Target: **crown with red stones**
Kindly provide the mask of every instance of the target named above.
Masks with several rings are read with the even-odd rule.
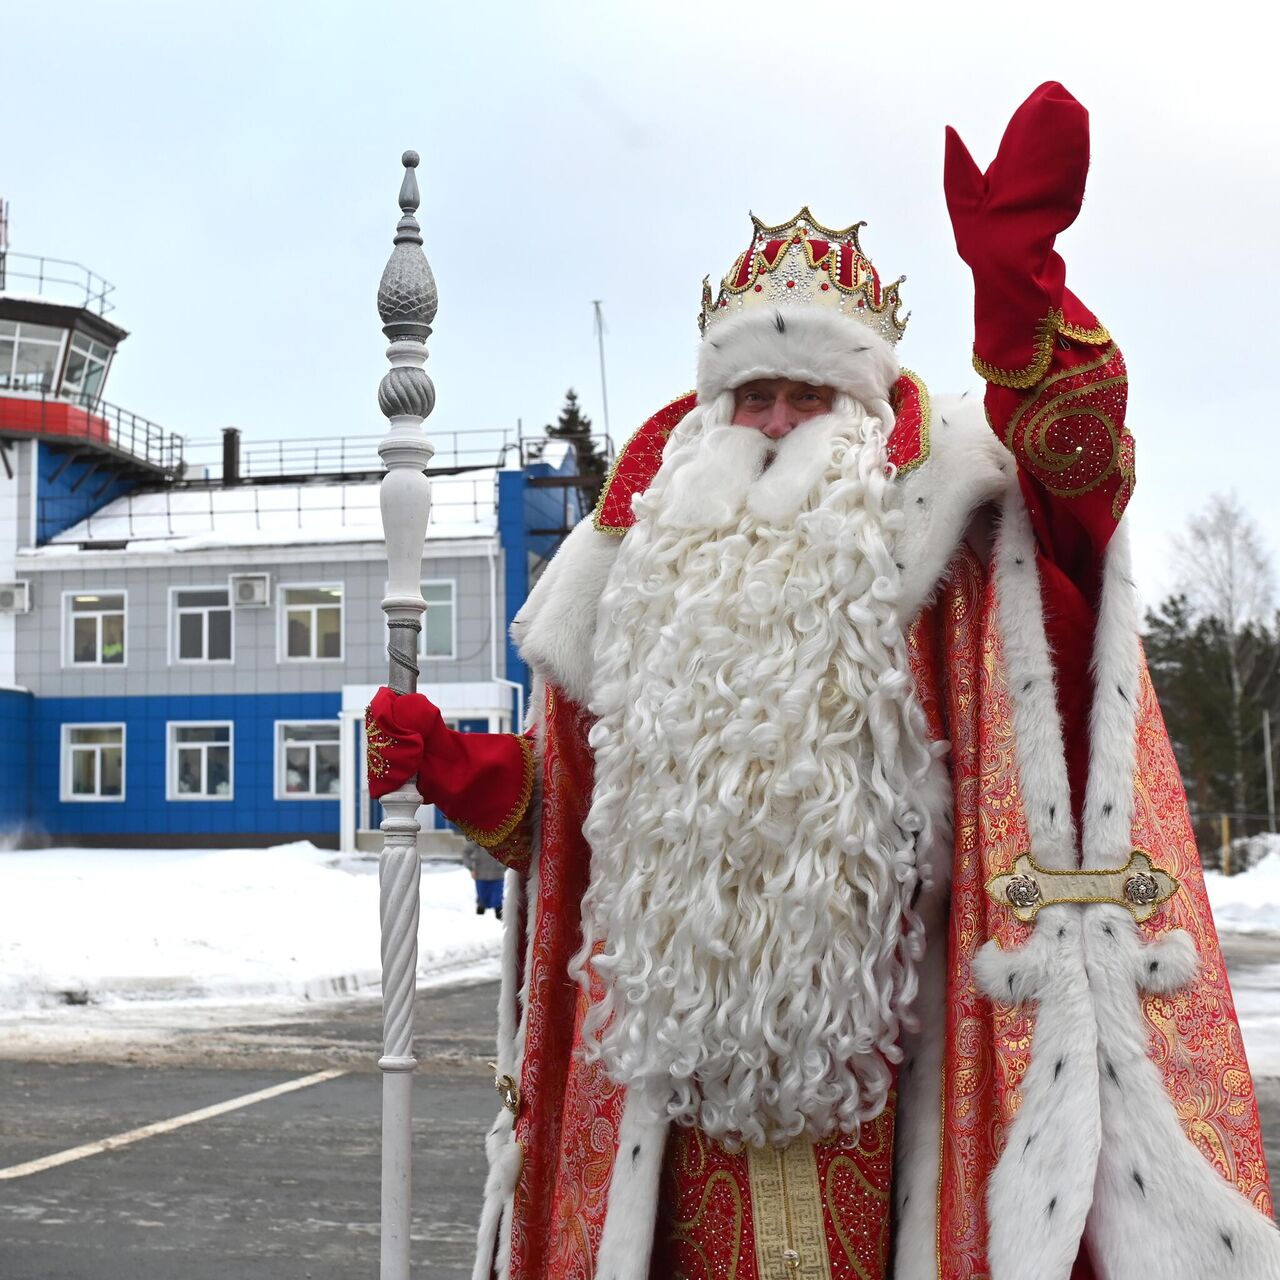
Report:
[[[864,221],[839,230],[822,226],[805,206],[792,220],[776,226],[767,226],[752,214],[753,234],[751,244],[738,258],[721,285],[718,296],[713,298],[709,277],[704,278],[700,327],[704,336],[722,320],[760,306],[818,306],[850,315],[895,345],[904,333],[908,317],[900,314],[899,287],[905,276],[886,286],[859,244],[858,232]]]

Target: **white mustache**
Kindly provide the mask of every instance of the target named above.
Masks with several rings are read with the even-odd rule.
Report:
[[[818,488],[832,463],[832,449],[837,440],[853,438],[868,420],[859,408],[853,412],[834,412],[809,419],[775,442],[755,428],[706,421],[685,439],[674,441],[650,492],[656,520],[669,531],[722,530],[732,526],[748,511],[763,523],[778,525],[791,522]]]

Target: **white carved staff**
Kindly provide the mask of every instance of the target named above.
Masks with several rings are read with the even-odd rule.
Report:
[[[388,624],[389,687],[398,693],[416,692],[418,644],[425,605],[420,589],[421,565],[429,513],[430,487],[425,471],[435,451],[422,426],[436,400],[433,384],[423,367],[427,358],[426,344],[437,309],[437,289],[424,253],[416,211],[419,204],[415,151],[402,154],[405,172],[398,199],[402,213],[377,295],[390,368],[380,383],[377,401],[391,428],[378,450],[387,468],[379,493],[389,566],[387,593],[382,603]],[[383,1007],[383,1054],[378,1063],[383,1074],[381,1280],[407,1280],[410,1274],[412,1073],[416,1065],[412,1043],[420,896],[417,809],[423,801],[412,781],[382,798],[384,843],[379,863]]]

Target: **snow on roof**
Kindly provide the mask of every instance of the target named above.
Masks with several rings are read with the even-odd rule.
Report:
[[[125,543],[130,551],[197,550],[213,547],[383,541],[384,536],[379,503],[379,483],[312,483],[173,489],[122,496],[56,536],[33,554],[65,553],[66,546],[92,542]],[[490,468],[432,479],[428,540],[492,537],[496,531],[496,470]]]

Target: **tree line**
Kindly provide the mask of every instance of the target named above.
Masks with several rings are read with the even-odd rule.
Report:
[[[1215,495],[1174,543],[1176,590],[1146,614],[1144,641],[1148,663],[1190,803],[1204,865],[1218,865],[1223,814],[1227,816],[1232,839],[1273,829],[1266,749],[1280,735],[1280,612],[1276,611],[1273,567],[1259,530],[1234,495]],[[1269,716],[1272,742],[1266,741]]]

